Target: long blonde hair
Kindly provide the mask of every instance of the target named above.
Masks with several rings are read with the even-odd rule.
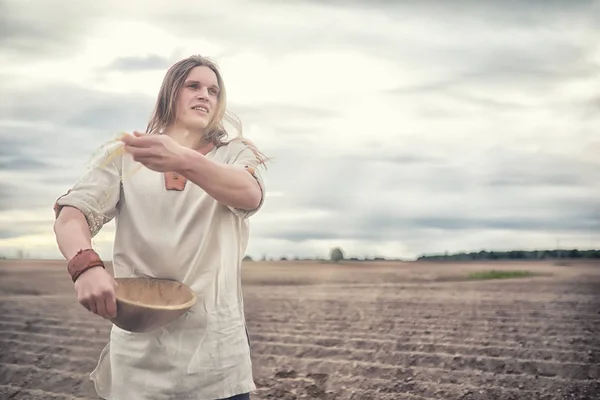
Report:
[[[249,147],[257,158],[260,164],[265,164],[268,159],[251,141],[243,137],[241,123],[238,117],[227,110],[226,91],[224,83],[216,62],[206,57],[198,55],[192,55],[172,65],[166,73],[159,91],[154,109],[149,120],[146,130],[147,134],[158,134],[175,122],[177,101],[181,89],[187,77],[192,69],[199,66],[205,66],[211,69],[216,75],[219,88],[217,107],[214,115],[206,129],[199,145],[212,142],[217,147],[227,144],[228,134],[224,126],[224,122],[231,124],[238,132],[238,136],[229,141],[239,140]]]

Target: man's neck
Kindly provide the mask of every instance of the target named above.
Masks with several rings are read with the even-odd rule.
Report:
[[[190,130],[190,129],[175,126],[168,128],[164,131],[164,134],[170,137],[178,143],[183,146],[191,148],[196,148],[199,146],[204,144],[202,140],[204,133],[201,131]]]

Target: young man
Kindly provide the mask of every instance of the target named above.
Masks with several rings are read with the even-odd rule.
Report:
[[[237,138],[228,141],[223,122],[227,118],[225,88],[220,74],[214,63],[200,56],[192,56],[173,65],[168,71],[161,86],[154,111],[144,134],[136,132],[121,139],[122,152],[115,146],[97,159],[92,170],[56,201],[54,230],[59,249],[68,261],[68,268],[79,302],[91,312],[108,319],[116,315],[115,281],[92,246],[91,240],[104,224],[115,218],[116,230],[113,253],[114,277],[146,276],[176,280],[190,286],[198,296],[198,302],[188,313],[164,327],[148,333],[131,333],[113,325],[109,343],[102,352],[97,366],[91,375],[99,397],[112,400],[190,399],[249,399],[249,393],[255,389],[244,313],[240,273],[249,235],[248,218],[260,209],[264,201],[265,188],[259,168],[267,159],[248,141]]]

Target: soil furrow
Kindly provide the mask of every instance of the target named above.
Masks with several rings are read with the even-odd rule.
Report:
[[[427,344],[435,338],[435,343],[430,343],[437,346],[455,346],[461,342],[466,346],[480,347],[473,350],[478,351],[482,348],[497,348],[499,352],[507,346],[516,351],[525,349],[543,354],[551,353],[566,357],[560,359],[566,361],[576,361],[586,354],[591,357],[591,361],[597,360],[598,351],[588,350],[591,348],[599,348],[586,344],[586,339],[574,336],[559,338],[534,338],[517,335],[518,339],[503,334],[498,341],[487,337],[474,337],[458,338],[454,341],[442,340],[438,339],[440,332],[444,338],[456,337],[456,335],[445,335],[445,331],[433,333],[429,330],[419,332],[406,339],[399,335],[379,334],[376,338],[369,334],[353,331],[352,336],[342,332],[315,332],[315,330],[299,329],[278,329],[272,325],[256,325],[250,320],[251,336],[262,335],[264,330],[277,331],[277,335],[288,338],[299,337],[304,342],[316,333],[315,338],[322,342],[358,342],[357,346],[379,346],[378,343],[385,342],[390,346],[395,346],[395,343],[407,343],[412,346],[414,342],[411,337],[429,337],[429,340],[419,339],[418,344]],[[60,329],[60,334],[64,336],[64,329],[76,336],[91,334],[108,337],[110,325],[105,323],[101,326],[87,324],[78,324],[76,329],[61,327],[59,320],[37,319],[30,319],[25,318],[22,326],[16,322],[0,322],[0,329],[13,333],[12,328],[23,326],[24,331],[47,333],[54,328]],[[536,358],[545,358],[548,356],[541,355]],[[542,349],[535,346],[544,347]]]
[[[90,384],[88,371],[77,373],[63,369],[44,368],[31,365],[20,365],[5,363],[0,363],[0,382],[9,382],[15,386],[44,391],[47,392],[60,392],[64,388],[71,388],[71,395],[79,397],[90,397],[94,398],[93,388]]]
[[[83,356],[79,350],[75,355],[66,356],[56,352],[48,353],[50,352],[22,351],[12,351],[0,353],[0,363],[20,365],[29,365],[44,369],[52,368],[62,370],[71,373],[80,373],[83,371],[90,371],[96,366],[98,359],[93,357]]]
[[[8,348],[12,351],[1,354],[0,359],[11,354],[17,354],[21,352],[30,352],[34,354],[50,354],[76,358],[94,358],[98,357],[101,351],[102,347],[94,345],[95,346],[79,346],[68,344],[70,345],[45,344],[39,341],[15,340],[17,339],[8,340],[0,339],[0,348]]]
[[[471,323],[462,322],[458,323],[452,320],[446,320],[442,322],[419,320],[404,323],[400,321],[391,320],[387,319],[384,323],[375,319],[356,321],[338,318],[325,321],[311,318],[303,318],[303,325],[311,327],[317,327],[324,330],[344,328],[355,329],[360,329],[364,332],[376,329],[380,331],[393,332],[416,329],[429,331],[444,330],[459,331],[473,333],[486,333],[491,331],[505,333],[538,334],[551,337],[571,333],[578,333],[584,335],[595,336],[600,332],[600,328],[591,329],[583,324],[564,326],[551,324],[537,325],[526,325],[512,324],[508,325],[498,324],[488,320],[481,320]],[[273,318],[255,318],[248,317],[248,322],[255,324],[277,324],[281,323],[288,324],[299,319],[293,319],[283,313],[281,316]]]
[[[25,341],[29,341],[42,344],[45,344],[49,346],[58,345],[90,346],[103,346],[108,342],[108,338],[104,339],[97,337],[92,337],[84,335],[76,336],[70,336],[52,333],[38,333],[14,331],[0,331],[0,339],[4,339]]]
[[[324,311],[338,311],[349,315],[359,310],[367,314],[377,313],[383,317],[409,318],[427,316],[433,319],[443,317],[458,317],[466,319],[491,318],[499,317],[511,320],[523,320],[526,324],[529,319],[538,319],[542,321],[547,318],[556,319],[557,322],[578,320],[579,321],[599,321],[600,304],[597,300],[584,305],[580,303],[574,308],[564,304],[555,303],[539,305],[510,303],[506,305],[500,301],[487,304],[463,298],[459,304],[434,304],[422,302],[374,303],[364,303],[355,299],[344,302],[338,298],[333,300],[323,299],[308,300],[302,297],[302,300],[290,300],[290,294],[286,293],[268,300],[247,298],[246,303],[252,305],[250,312],[257,310],[264,310],[270,313],[279,314],[308,315],[314,313],[320,314],[325,318]],[[77,303],[60,299],[41,299],[37,296],[32,296],[30,300],[24,302],[22,298],[17,301],[6,299],[2,302],[4,307],[15,316],[19,316],[21,312],[27,311],[31,314],[31,307],[30,302],[42,303],[42,309],[35,312],[41,317],[48,316],[57,319],[64,319],[65,312],[70,315],[76,314],[80,316],[88,315],[94,318]],[[60,304],[62,308],[57,309],[55,304]],[[48,314],[37,313],[42,310]],[[272,300],[279,300],[274,305]],[[473,315],[475,309],[478,315]]]
[[[423,366],[427,367],[442,365],[450,369],[464,369],[467,364],[484,371],[515,373],[523,372],[546,376],[556,376],[577,379],[585,379],[598,377],[598,364],[570,363],[531,359],[516,359],[503,357],[472,356],[459,354],[455,355],[450,354],[419,352],[382,351],[346,348],[335,348],[321,345],[277,343],[270,341],[253,341],[253,348],[262,353],[269,354],[283,355],[287,354],[295,356],[302,355],[309,357],[317,357],[353,360],[358,359],[374,359],[384,364],[400,364],[412,366]],[[98,346],[106,344],[106,340],[83,336],[66,338],[48,333],[27,333],[0,331],[0,337],[11,339],[23,340],[29,337],[36,337],[38,342],[59,344],[81,346],[93,344]],[[48,342],[39,342],[40,339]]]
[[[406,310],[395,310],[395,313],[386,314],[377,308],[371,309],[354,306],[332,311],[331,307],[320,310],[317,304],[312,308],[306,308],[301,311],[295,310],[296,306],[283,308],[265,306],[264,311],[260,309],[253,309],[246,312],[254,319],[278,319],[284,316],[290,319],[314,317],[320,313],[327,314],[343,315],[346,320],[353,321],[363,321],[364,316],[377,315],[382,321],[393,317],[394,323],[415,323],[415,321],[426,320],[431,324],[440,319],[462,324],[479,324],[483,321],[510,326],[528,326],[535,327],[547,324],[548,320],[552,320],[554,325],[560,326],[566,329],[580,327],[585,325],[591,328],[600,328],[600,304],[598,310],[592,314],[575,314],[571,311],[564,311],[565,316],[560,316],[555,313],[549,312],[543,315],[537,312],[525,310],[518,313],[510,312],[515,316],[510,316],[505,312],[498,311],[485,313],[478,310],[476,314],[472,311],[448,310],[435,313],[430,309],[407,312]],[[32,322],[43,322],[47,325],[64,325],[66,321],[64,315],[54,316],[45,313],[34,316],[30,313],[15,313],[14,311],[3,314],[1,320],[15,322],[33,320]],[[82,314],[89,318],[84,320],[75,317],[78,325],[95,327],[99,325],[109,324],[109,322],[81,311],[76,314]],[[362,316],[362,319],[355,320],[355,316]],[[328,320],[324,318],[319,321]],[[460,321],[455,319],[460,317]]]
[[[596,330],[591,330],[581,326],[576,329],[569,327],[554,326],[548,327],[540,325],[538,326],[524,327],[517,325],[511,325],[503,326],[494,324],[488,321],[480,321],[479,325],[456,325],[450,322],[445,324],[437,323],[417,322],[403,324],[393,323],[373,325],[363,324],[352,331],[356,333],[364,333],[367,326],[370,333],[374,328],[383,333],[421,330],[425,334],[432,333],[457,332],[461,334],[466,331],[472,334],[495,332],[500,333],[513,333],[524,334],[536,332],[548,338],[562,336],[567,333],[580,333],[587,339],[588,335],[593,337],[600,333],[600,329]],[[7,330],[19,328],[29,332],[50,332],[58,331],[62,333],[71,331],[75,333],[81,332],[103,334],[110,328],[110,324],[91,326],[73,326],[67,327],[59,325],[47,324],[43,321],[27,320],[18,322],[12,321],[0,321],[0,330]],[[339,325],[357,325],[346,320],[339,319],[322,324],[318,324],[320,322],[309,320],[305,325],[313,326],[317,324],[319,329],[324,330],[339,328]],[[248,319],[248,323],[253,326],[285,324],[288,317],[268,320],[258,318]]]
[[[85,397],[74,397],[73,395],[65,393],[57,393],[34,389],[29,389],[16,386],[12,384],[6,385],[0,384],[0,399],[21,400],[90,400],[93,398]]]
[[[281,356],[253,353],[253,357],[258,361],[255,365],[259,369],[264,368],[274,371],[285,371],[284,366],[297,369],[301,367],[303,372],[312,371],[306,369],[308,365],[320,364],[319,371],[350,378],[359,374],[368,377],[369,381],[376,379],[387,381],[411,381],[418,380],[433,383],[438,382],[452,384],[467,384],[471,386],[494,386],[524,389],[540,392],[545,390],[556,391],[570,385],[574,387],[587,388],[593,387],[594,382],[598,386],[598,381],[588,380],[575,381],[567,379],[520,374],[510,374],[498,372],[488,372],[468,369],[462,370],[451,370],[440,368],[431,368],[400,365],[393,366],[364,361],[360,362],[304,357],[299,359]],[[265,376],[261,372],[259,376]]]
[[[600,325],[594,327],[588,323],[558,324],[514,324],[497,323],[494,319],[480,319],[473,321],[447,319],[442,323],[423,317],[419,320],[389,319],[384,323],[366,320],[354,321],[348,318],[338,319],[293,318],[283,313],[279,316],[261,317],[247,317],[248,322],[256,325],[263,324],[279,324],[300,319],[306,321],[306,324],[316,325],[325,330],[337,327],[341,324],[348,325],[360,325],[355,327],[364,331],[365,327],[393,332],[410,329],[420,329],[424,331],[440,330],[453,331],[467,331],[471,333],[487,332],[492,331],[506,333],[522,333],[527,334],[536,332],[548,337],[553,337],[569,333],[580,333],[584,335],[596,336],[600,331]],[[2,324],[20,326],[29,331],[40,331],[53,326],[63,330],[70,328],[64,327],[64,320],[35,318],[26,319],[22,317],[14,318],[4,316],[0,323],[0,330]],[[110,322],[102,320],[95,323],[77,324],[77,328],[101,330],[110,327]]]
[[[520,332],[513,334],[506,334],[498,332],[492,332],[475,335],[472,331],[467,339],[463,331],[443,330],[434,331],[428,330],[415,330],[399,331],[394,334],[379,334],[375,338],[372,332],[365,332],[361,330],[352,330],[350,334],[341,329],[329,330],[318,328],[307,329],[305,325],[279,324],[256,324],[252,321],[248,322],[251,336],[260,334],[265,331],[274,332],[282,336],[307,336],[319,338],[323,340],[333,339],[369,342],[373,339],[390,341],[402,344],[407,339],[419,337],[420,341],[437,342],[463,342],[467,345],[481,343],[486,347],[492,342],[508,344],[532,351],[530,348],[537,348],[542,347],[551,352],[555,350],[586,352],[591,360],[597,360],[599,352],[590,349],[600,349],[600,338],[562,335],[548,336],[533,336],[525,335]],[[13,329],[19,327],[13,324],[0,322],[0,338],[11,339],[19,339],[19,335],[30,334],[48,338],[53,341],[59,340],[63,342],[67,340],[74,344],[80,343],[84,338],[89,337],[89,329],[69,328],[57,326],[46,327],[32,324],[21,331]],[[104,342],[108,340],[109,326],[94,329],[95,335],[94,342]],[[548,353],[546,355],[538,358],[546,358]],[[538,354],[544,354],[541,350]]]
[[[332,337],[289,335],[255,333],[250,335],[253,342],[262,342],[266,343],[275,342],[294,344],[309,345],[313,344],[328,347],[386,351],[438,353],[496,357],[507,357],[525,359],[537,359],[549,361],[585,363],[600,363],[600,351],[575,351],[547,349],[518,348],[500,345],[498,341],[496,345],[445,343],[420,341],[416,343],[412,341],[392,340],[379,340],[375,338],[365,340],[349,338],[343,339]]]
[[[355,350],[343,348],[333,348],[311,345],[293,345],[281,343],[254,343],[252,347],[255,354],[275,355],[299,358],[305,357],[309,358],[358,362],[362,360],[370,360],[384,366],[412,366],[432,368],[436,367],[451,370],[477,370],[486,372],[512,374],[527,374],[536,376],[555,377],[566,379],[579,380],[600,379],[600,364],[566,363],[553,362],[542,360],[527,359],[497,358],[489,357],[408,352],[404,353],[379,351]]]
[[[260,364],[259,375],[264,376],[274,375],[280,385],[285,387],[288,383],[285,377],[306,376],[310,374],[321,374],[326,384],[322,384],[322,391],[328,390],[341,394],[340,398],[353,399],[357,397],[344,397],[343,387],[350,383],[352,378],[346,379],[346,376],[360,376],[364,378],[361,383],[369,394],[377,393],[376,399],[394,397],[379,397],[386,393],[391,396],[393,394],[410,393],[437,399],[503,400],[542,399],[563,399],[552,395],[567,390],[580,393],[597,393],[600,387],[598,382],[588,381],[575,384],[555,385],[551,388],[546,388],[538,385],[534,391],[523,383],[508,382],[507,386],[500,386],[501,382],[494,380],[488,381],[476,380],[476,374],[466,374],[462,376],[453,376],[456,371],[441,371],[437,380],[426,381],[421,379],[419,373],[414,374],[414,369],[386,367],[364,363],[335,362],[331,360],[296,358],[266,355],[258,357]],[[471,378],[467,381],[460,379],[464,377]]]
[[[355,293],[345,293],[338,291],[327,293],[317,288],[297,292],[295,296],[287,287],[285,291],[275,291],[271,290],[257,293],[246,290],[245,300],[249,303],[253,303],[255,309],[279,310],[283,304],[273,303],[273,300],[287,299],[287,304],[296,304],[299,309],[313,310],[323,307],[330,307],[347,310],[349,306],[357,306],[367,311],[388,312],[394,313],[400,310],[408,315],[416,315],[416,310],[422,310],[441,315],[449,312],[458,315],[470,313],[470,308],[455,307],[476,304],[479,311],[493,315],[497,313],[519,317],[522,310],[526,312],[537,313],[551,317],[556,311],[563,314],[558,316],[567,317],[567,312],[590,314],[589,317],[597,317],[599,303],[595,293],[579,298],[574,297],[570,300],[559,300],[556,295],[536,301],[525,300],[522,293],[516,293],[512,296],[505,295],[500,298],[493,296],[486,298],[486,291],[463,293],[438,301],[444,293],[419,293],[413,290],[407,293],[390,292],[388,297],[368,291],[359,296]],[[20,311],[27,310],[32,302],[43,302],[46,309],[52,310],[57,303],[66,305],[72,310],[78,312],[87,312],[73,297],[9,296],[2,299],[4,306],[12,310]],[[54,310],[55,314],[60,314]]]
[[[452,370],[435,367],[409,366],[398,363],[391,365],[380,364],[373,362],[358,362],[354,360],[332,359],[336,364],[351,364],[356,371],[366,367],[375,376],[386,377],[390,379],[419,379],[433,382],[438,381],[449,383],[468,383],[473,386],[488,384],[495,381],[498,386],[509,386],[513,384],[537,390],[543,388],[554,388],[558,389],[573,381],[568,379],[521,374],[517,376],[513,374],[470,370]],[[32,345],[17,348],[13,353],[0,354],[0,363],[15,363],[15,360],[21,360],[22,364],[41,365],[52,368],[61,365],[72,366],[66,371],[80,372],[82,369],[76,365],[86,364],[88,371],[95,366],[99,352],[80,347],[67,347],[59,346],[54,349],[53,353],[41,352],[47,347]],[[253,358],[261,360],[266,357],[284,358],[286,356],[276,356],[260,353],[253,346]],[[320,357],[303,357],[304,360],[319,360]],[[256,368],[266,365],[262,362],[255,363]],[[578,382],[584,386],[589,380]],[[352,372],[347,377],[353,377]]]
[[[600,348],[600,336],[587,332],[582,335],[568,332],[540,335],[538,331],[524,332],[520,331],[512,332],[499,332],[491,329],[474,331],[473,330],[443,329],[436,330],[430,329],[406,329],[383,333],[375,326],[367,329],[342,322],[336,326],[324,326],[308,323],[304,324],[296,323],[257,323],[253,320],[248,320],[248,325],[250,329],[258,331],[266,330],[283,334],[299,334],[303,332],[310,332],[314,335],[327,335],[333,332],[346,332],[346,337],[352,337],[366,339],[373,337],[373,332],[378,332],[377,337],[381,339],[403,339],[407,337],[428,337],[447,340],[452,339],[461,340],[471,338],[478,340],[486,340],[502,342],[518,342],[524,345],[539,345],[544,342],[550,347],[565,348],[569,349],[578,345],[582,348]]]

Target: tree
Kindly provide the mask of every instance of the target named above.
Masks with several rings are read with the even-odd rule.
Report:
[[[334,263],[338,263],[340,261],[344,259],[344,255],[342,249],[341,249],[338,247],[334,248],[333,248],[330,253],[330,258]]]

